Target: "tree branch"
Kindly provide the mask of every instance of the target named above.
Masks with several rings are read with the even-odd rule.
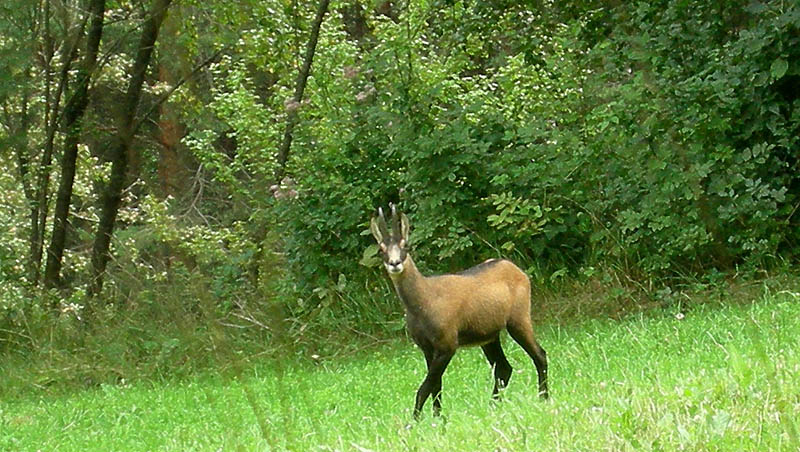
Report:
[[[298,114],[298,109],[302,100],[308,77],[318,41],[319,34],[322,22],[328,9],[329,0],[320,0],[315,20],[312,26],[311,34],[306,49],[306,53],[303,65],[298,76],[292,105],[288,110],[287,122],[282,143],[278,151],[277,162],[278,166],[275,176],[275,183],[279,183],[283,177],[288,159],[289,152],[293,137],[293,131],[297,122]]]
[[[134,123],[132,131],[134,135],[144,122],[176,91],[184,84],[191,79],[203,68],[212,63],[224,52],[225,48],[224,48],[217,51],[207,59],[203,61],[192,70],[190,74],[186,75],[165,93],[160,96],[153,105],[149,108],[145,114],[141,115],[139,119]]]

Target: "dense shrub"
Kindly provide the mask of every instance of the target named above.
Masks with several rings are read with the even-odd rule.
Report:
[[[115,238],[105,297],[121,306],[146,302],[158,287],[204,284],[220,317],[241,314],[241,302],[271,301],[286,306],[298,332],[309,318],[378,324],[397,310],[367,229],[375,208],[394,202],[411,217],[414,253],[424,272],[451,272],[496,255],[513,258],[541,283],[608,267],[633,279],[712,274],[798,256],[800,176],[800,8],[793,2],[666,0],[616,2],[588,1],[566,2],[385,2],[373,10],[357,2],[328,11],[302,103],[291,101],[307,27],[315,12],[296,3],[269,2],[190,2],[181,19],[190,33],[175,41],[191,54],[217,35],[227,46],[201,82],[170,99],[185,133],[169,143],[184,154],[172,166],[186,166],[161,182],[158,140],[141,140],[140,183],[127,191]],[[26,205],[12,153],[2,147],[3,212],[0,221],[0,281],[12,288],[0,295],[1,325],[15,331],[32,298],[60,306],[81,305],[87,274],[89,236],[96,216],[92,186],[104,177],[95,143],[83,148],[63,274],[66,290],[40,298],[25,295]],[[195,37],[200,3],[210,7],[205,13],[242,26],[233,33]],[[276,182],[278,144],[283,138],[290,112],[298,114],[285,179]],[[23,110],[18,99],[3,96],[6,117]],[[0,140],[10,143],[10,128],[0,129]],[[161,194],[157,184],[181,181]]]
[[[317,112],[338,130],[315,128],[313,139],[326,144],[302,152],[302,163],[296,167],[300,196],[292,206],[279,208],[287,228],[287,248],[296,281],[320,285],[340,274],[365,275],[358,262],[371,240],[363,234],[372,208],[394,201],[411,214],[415,249],[427,270],[450,271],[496,254],[513,255],[534,273],[545,275],[603,263],[653,275],[697,274],[747,263],[760,264],[796,253],[798,242],[797,218],[800,105],[796,89],[800,80],[800,9],[791,3],[653,1],[598,8],[587,2],[585,10],[540,16],[519,7],[502,10],[456,3],[442,17],[459,19],[432,21],[412,7],[406,18],[419,35],[410,38],[405,25],[385,21],[376,25],[374,47],[364,60],[345,107]],[[516,32],[494,36],[484,25],[488,18]],[[359,97],[366,84],[375,88],[369,97]]]

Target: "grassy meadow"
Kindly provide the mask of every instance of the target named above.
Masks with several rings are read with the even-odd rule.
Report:
[[[490,370],[478,348],[459,351],[444,377],[443,418],[432,417],[429,400],[423,417],[417,424],[410,419],[414,393],[425,372],[421,353],[408,341],[391,342],[347,358],[292,359],[279,365],[264,361],[236,377],[208,374],[174,382],[121,384],[60,395],[23,394],[0,403],[0,451],[252,451],[267,450],[378,451],[516,451],[539,450],[566,451],[799,451],[800,409],[800,293],[766,290],[749,303],[727,305],[706,303],[679,312],[673,306],[615,320],[595,319],[568,326],[538,325],[538,337],[549,354],[551,400],[542,403],[535,395],[536,374],[530,359],[506,336],[503,343],[515,372],[501,402],[490,402],[491,382]]]

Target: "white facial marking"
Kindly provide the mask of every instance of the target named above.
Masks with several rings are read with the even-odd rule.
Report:
[[[402,258],[402,250],[397,244],[393,244],[388,247],[386,254],[387,259],[385,260],[384,264],[388,272],[392,274],[398,274],[402,272],[404,268]]]

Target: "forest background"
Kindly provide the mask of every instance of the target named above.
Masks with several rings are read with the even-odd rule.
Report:
[[[291,351],[313,356],[343,353],[361,342],[400,335],[402,311],[383,272],[367,225],[376,208],[394,201],[412,220],[412,250],[424,273],[458,271],[490,257],[504,256],[517,262],[534,280],[537,318],[563,322],[579,316],[616,315],[651,306],[685,303],[684,291],[716,289],[737,280],[793,272],[800,249],[800,13],[797,2],[736,0],[720,2],[682,0],[620,1],[384,1],[6,0],[0,8],[0,352],[19,369],[19,385],[89,385],[135,378],[178,376],[221,363],[234,367],[251,358]]]

